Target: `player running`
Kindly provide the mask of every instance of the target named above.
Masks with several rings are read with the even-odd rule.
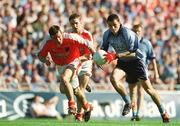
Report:
[[[167,113],[161,104],[159,96],[152,86],[150,81],[147,75],[147,69],[142,59],[143,57],[142,53],[138,48],[138,47],[140,40],[133,31],[130,30],[123,26],[122,25],[119,18],[117,14],[112,14],[108,16],[107,21],[107,22],[109,29],[104,33],[103,38],[103,42],[102,49],[103,49],[108,52],[108,48],[112,48],[115,53],[107,53],[106,58],[107,62],[111,62],[113,60],[117,57],[118,59],[117,64],[111,75],[110,80],[113,86],[116,90],[122,97],[126,104],[125,105],[122,114],[123,116],[129,113],[131,108],[130,101],[129,97],[121,81],[125,75],[126,74],[128,84],[134,84],[139,81],[142,85],[145,90],[151,97],[157,106],[164,122],[169,122],[169,118]]]
[[[83,93],[85,92],[85,88],[88,92],[91,92],[90,86],[88,84],[90,76],[91,78],[92,72],[92,55],[91,51],[87,48],[88,47],[84,45],[79,48],[79,49],[81,57],[82,58],[84,59],[84,62],[82,62],[82,67],[79,74],[78,73],[79,82],[80,86],[79,84],[80,89],[82,92]],[[89,42],[93,44],[93,39],[91,33],[90,34],[87,30],[83,29],[81,21],[81,16],[79,14],[75,13],[71,15],[70,14],[69,21],[72,28],[67,32],[76,33],[85,39]],[[78,102],[79,100],[77,99],[77,106],[78,110],[77,111],[76,118],[78,121],[82,121],[83,119],[83,114],[82,105]]]
[[[142,36],[142,26],[139,24],[135,24],[137,25],[134,25],[132,30],[140,37],[141,37],[140,43],[139,45],[139,49],[143,52],[141,53],[145,56],[142,58],[145,63],[146,67],[148,67],[148,65],[150,62],[151,61],[153,66],[154,74],[154,80],[155,82],[159,82],[160,80],[159,81],[159,76],[156,62],[155,55],[153,51],[153,48],[151,42],[146,39],[145,40]],[[130,93],[132,108],[132,116],[131,120],[134,121],[134,120],[139,121],[140,119],[139,114],[139,110],[140,112],[142,104],[144,97],[144,91],[142,85],[139,83],[134,85],[129,85]],[[137,95],[137,102],[135,102],[136,97]],[[135,107],[137,107],[136,113],[135,111]]]
[[[47,56],[49,52],[51,56],[53,61],[56,65],[57,66],[61,81],[60,88],[61,93],[65,93],[68,100],[69,113],[71,114],[75,114],[76,112],[75,101],[73,96],[75,92],[77,98],[81,99],[80,103],[81,102],[85,111],[84,113],[85,119],[86,122],[90,119],[90,115],[92,108],[90,104],[87,101],[84,95],[79,88],[79,83],[77,75],[81,65],[80,58],[79,60],[80,54],[78,48],[78,47],[86,45],[91,51],[95,51],[94,50],[92,46],[89,42],[78,35],[77,34],[69,33],[64,33],[63,34],[58,25],[52,25],[54,26],[50,27],[49,32],[51,39],[46,42],[38,54],[39,59],[48,66],[51,64]]]

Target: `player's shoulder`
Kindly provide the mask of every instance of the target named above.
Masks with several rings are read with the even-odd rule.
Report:
[[[79,41],[83,41],[84,40],[81,36],[76,33],[63,32],[63,41],[69,40],[68,41],[72,40]]]
[[[147,39],[146,38],[142,38],[144,39],[142,40],[144,44],[149,45],[147,46],[152,46],[151,42]]]
[[[91,37],[91,33],[85,29],[83,29],[83,33],[86,34],[90,35]]]
[[[74,32],[73,29],[69,29],[64,32],[68,33],[73,33]]]
[[[43,45],[47,47],[49,47],[53,45],[53,43],[54,43],[52,39],[48,39]]]
[[[66,37],[74,36],[76,33],[72,32],[66,32],[68,31],[64,32],[63,31],[63,35],[62,33],[63,37],[67,38]]]
[[[144,45],[146,45],[144,46],[150,50],[153,48],[151,43],[148,39],[144,38],[143,39],[141,43]]]
[[[50,39],[45,42],[48,44],[49,44],[53,42],[53,41],[54,40]]]
[[[131,34],[132,35],[136,35],[132,30],[124,26],[122,26],[121,29],[123,33],[127,35]]]
[[[103,36],[106,37],[110,36],[111,32],[110,29],[108,29],[104,32]]]

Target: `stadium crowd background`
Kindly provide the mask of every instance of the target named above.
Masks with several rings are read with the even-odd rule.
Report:
[[[161,82],[155,85],[157,89],[168,90],[175,90],[177,85],[180,84],[180,0],[0,0],[0,90],[22,90],[45,91],[59,91],[59,79],[58,75],[53,65],[49,68],[44,65],[36,58],[35,53],[44,37],[48,33],[48,29],[51,25],[56,24],[60,25],[64,31],[70,28],[68,20],[69,15],[76,11],[82,15],[82,21],[84,24],[84,28],[91,32],[96,45],[101,45],[103,32],[108,28],[105,22],[105,18],[111,13],[118,13],[125,26],[131,28],[134,23],[141,23],[144,29],[144,38],[151,40],[157,58],[158,68],[160,75]],[[97,90],[113,90],[113,89],[109,81],[109,76],[114,65],[112,64],[104,67],[104,72],[95,66],[93,67],[93,75],[90,84],[95,86]],[[152,67],[150,64],[150,77],[153,81],[151,71]]]

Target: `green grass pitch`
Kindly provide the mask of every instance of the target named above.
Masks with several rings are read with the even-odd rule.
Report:
[[[59,120],[53,119],[21,119],[13,121],[3,120],[1,118],[0,122],[0,126],[180,126],[180,120],[171,120],[171,122],[167,124],[162,123],[161,120],[155,119],[142,119],[141,121],[137,122],[131,122],[131,121],[127,119],[113,120],[91,120],[88,122],[87,123],[83,122],[77,122],[72,119]]]

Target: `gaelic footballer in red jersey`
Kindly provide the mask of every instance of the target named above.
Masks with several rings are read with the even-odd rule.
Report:
[[[79,82],[79,86],[82,92],[84,93],[85,92],[85,88],[88,92],[91,92],[91,89],[89,85],[88,86],[90,76],[92,75],[92,58],[91,51],[84,45],[83,45],[79,47],[80,54],[81,56],[84,60],[82,63],[82,65],[80,73],[78,75]],[[71,15],[70,14],[69,20],[70,26],[71,24],[72,29],[68,30],[68,32],[75,33],[76,33],[82,37],[90,42],[90,44],[93,44],[93,41],[91,33],[86,30],[82,27],[81,18],[81,16],[79,14],[75,13]],[[81,121],[87,117],[83,116],[83,110],[79,102],[82,99],[77,99],[77,105],[78,111],[77,109],[76,119],[77,121]]]
[[[81,102],[85,111],[84,115],[87,117],[87,122],[90,118],[91,108],[92,108],[87,101],[83,93],[82,94],[80,89],[79,91],[79,83],[77,75],[74,71],[77,71],[81,63],[79,59],[80,55],[78,48],[81,45],[86,45],[90,50],[94,51],[93,47],[89,44],[87,40],[84,39],[78,35],[73,33],[64,33],[60,30],[59,26],[54,25],[49,29],[49,33],[51,37],[51,39],[46,42],[40,51],[38,55],[38,56],[40,60],[48,65],[50,65],[50,61],[46,58],[49,52],[53,61],[57,66],[60,77],[61,82],[60,87],[61,92],[66,94],[66,95],[68,99],[69,112],[70,114],[74,114],[76,113],[74,97],[73,96],[74,92],[76,95],[76,97],[80,97],[82,99]]]
[[[71,33],[61,33],[61,31],[59,31],[58,34],[51,39],[46,42],[42,49],[39,53],[38,56],[42,62],[45,60],[48,53],[49,52],[52,58],[53,62],[57,65],[64,65],[68,64],[77,58],[81,57],[80,56],[79,50],[78,48],[82,46],[84,46],[89,49],[94,50],[92,46],[93,45],[90,45],[88,41],[79,36],[79,35]]]

